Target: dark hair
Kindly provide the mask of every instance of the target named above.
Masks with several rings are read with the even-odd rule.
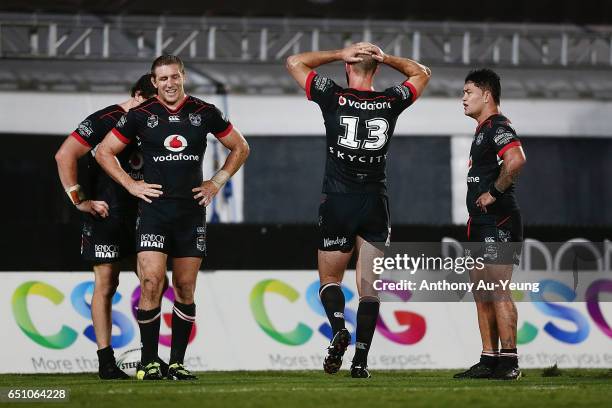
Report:
[[[174,64],[178,65],[180,72],[184,74],[184,63],[178,56],[166,54],[161,56],[160,56],[153,61],[151,68],[151,74],[154,78],[155,74],[155,69],[160,66],[167,65],[174,65]]]
[[[477,87],[484,91],[489,91],[491,94],[496,104],[499,105],[500,103],[501,91],[500,76],[492,70],[487,68],[482,68],[484,69],[473,70],[469,72],[465,79],[465,83],[472,82]]]
[[[131,96],[133,97],[137,95],[135,94],[139,91],[143,98],[149,99],[157,94],[157,89],[153,85],[151,79],[151,73],[146,74],[141,76],[137,82],[131,87]]]

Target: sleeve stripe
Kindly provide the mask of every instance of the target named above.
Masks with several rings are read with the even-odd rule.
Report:
[[[120,141],[126,144],[130,144],[130,140],[123,135],[120,131],[115,128],[114,127],[111,131]]]
[[[91,148],[91,147],[88,142],[84,139],[75,131],[73,131],[70,136],[74,137],[78,142],[86,147]]]
[[[402,84],[410,89],[413,96],[411,103],[414,103],[419,96],[419,95],[414,85],[408,80],[404,81]]]
[[[305,87],[306,95],[308,100],[312,100],[311,95],[311,87],[313,78],[317,75],[316,71],[312,70],[313,71],[310,71],[306,79]]]
[[[215,133],[215,137],[216,137],[219,139],[224,137],[228,135],[233,129],[233,125],[230,123],[229,123],[227,128],[223,131],[218,133]]]
[[[506,151],[513,147],[516,147],[521,146],[521,142],[519,141],[514,141],[504,146],[497,154],[497,155],[500,159]]]

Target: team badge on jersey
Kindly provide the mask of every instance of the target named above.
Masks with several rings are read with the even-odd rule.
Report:
[[[89,137],[93,132],[91,120],[87,119],[83,121],[78,125],[78,130],[81,135],[82,136]]]
[[[184,150],[187,146],[187,140],[183,136],[179,135],[169,135],[164,141],[164,146],[172,152],[180,152]]]
[[[202,119],[201,120],[201,115],[196,113],[190,113],[189,116],[190,124],[197,127],[201,125]]]
[[[127,114],[124,114],[119,120],[116,125],[117,128],[120,128],[124,126],[126,122],[127,118]]]
[[[149,116],[149,117],[147,120],[147,125],[149,128],[153,128],[157,126],[158,124],[158,116],[153,114],[154,115]]]
[[[511,232],[506,230],[498,229],[498,236],[500,241],[503,242],[510,242],[511,240]]]
[[[494,138],[494,142],[499,146],[503,146],[511,142],[514,136],[510,131],[502,127],[501,127],[496,130],[496,135]]]
[[[333,83],[331,79],[317,75],[314,80],[313,84],[314,88],[322,92],[326,92],[325,91],[333,86]]]
[[[393,86],[393,91],[398,95],[399,95],[401,99],[406,100],[410,99],[411,97],[410,89],[407,86],[403,85],[398,85],[394,87]]]
[[[478,134],[476,138],[476,142],[475,140],[476,145],[480,145],[482,141],[484,136],[482,132]]]

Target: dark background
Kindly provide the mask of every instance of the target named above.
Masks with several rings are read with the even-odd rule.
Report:
[[[315,227],[324,162],[324,139],[320,137],[262,137],[249,138],[252,153],[245,167],[244,224],[213,224],[209,226],[208,244],[209,254],[204,269],[311,269],[316,267],[317,232]],[[4,192],[0,207],[2,215],[0,241],[1,270],[87,270],[91,267],[79,259],[80,213],[71,206],[61,187],[53,156],[66,136],[22,135],[0,135],[5,142],[0,168]],[[579,237],[597,241],[612,239],[612,168],[609,164],[612,139],[529,137],[522,140],[529,159],[519,181],[517,193],[523,213],[526,237],[553,242]],[[450,173],[450,137],[430,137],[394,137],[388,165],[388,174],[394,241],[438,242],[444,236],[464,240],[465,227],[452,225]],[[81,162],[80,177],[87,176]]]
[[[3,0],[0,4],[0,11],[73,13],[170,15],[253,17],[292,17],[315,18],[407,20],[435,21],[523,22],[540,23],[609,24],[612,20],[612,2],[604,0],[581,1],[569,0],[543,0],[533,1],[525,0],[503,1],[480,0],[460,1],[363,0],[359,1],[347,0],[313,0],[283,1],[279,0],[255,1],[234,0],[193,2],[188,1],[138,0],[134,1],[120,0],[64,0],[51,2],[42,0],[21,1],[17,0]]]

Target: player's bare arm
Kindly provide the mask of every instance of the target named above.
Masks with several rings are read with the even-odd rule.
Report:
[[[336,61],[343,61],[349,63],[359,62],[363,59],[359,55],[371,54],[371,44],[367,43],[355,43],[343,49],[326,51],[307,52],[289,56],[286,61],[286,66],[289,72],[303,90],[305,89],[307,76],[311,71],[319,66]]]
[[[162,186],[157,184],[149,184],[141,180],[136,182],[120,165],[117,156],[121,151],[125,149],[126,144],[121,141],[110,131],[99,145],[96,154],[96,160],[108,175],[115,181],[121,185],[131,194],[151,204],[151,198],[156,198],[164,194],[161,190]]]
[[[207,206],[225,183],[239,170],[246,160],[250,152],[249,146],[246,140],[239,130],[234,127],[229,134],[219,140],[230,152],[226,159],[222,168],[209,180],[204,181],[201,186],[191,189],[195,193],[194,199],[198,200],[199,205]]]
[[[430,79],[431,75],[431,70],[427,67],[413,60],[386,54],[378,47],[372,44],[367,50],[371,53],[372,57],[379,62],[385,64],[398,71],[407,77],[409,82],[414,86],[418,94],[417,96],[422,94]]]
[[[520,172],[526,161],[526,157],[521,146],[517,146],[509,149],[502,155],[503,163],[501,167],[499,176],[493,184],[492,188],[494,188],[501,194],[515,182]],[[486,206],[493,204],[496,200],[496,198],[492,196],[490,192],[485,192],[479,196],[476,203],[482,210],[485,214],[487,211]]]
[[[79,159],[88,153],[92,149],[80,143],[74,137],[68,136],[55,155],[59,175],[63,188],[71,198],[72,202],[79,211],[85,212],[95,216],[107,217],[109,209],[108,205],[105,201],[87,200],[87,199],[80,201],[81,194],[77,179],[77,163]],[[72,197],[73,191],[76,198],[76,202]]]

